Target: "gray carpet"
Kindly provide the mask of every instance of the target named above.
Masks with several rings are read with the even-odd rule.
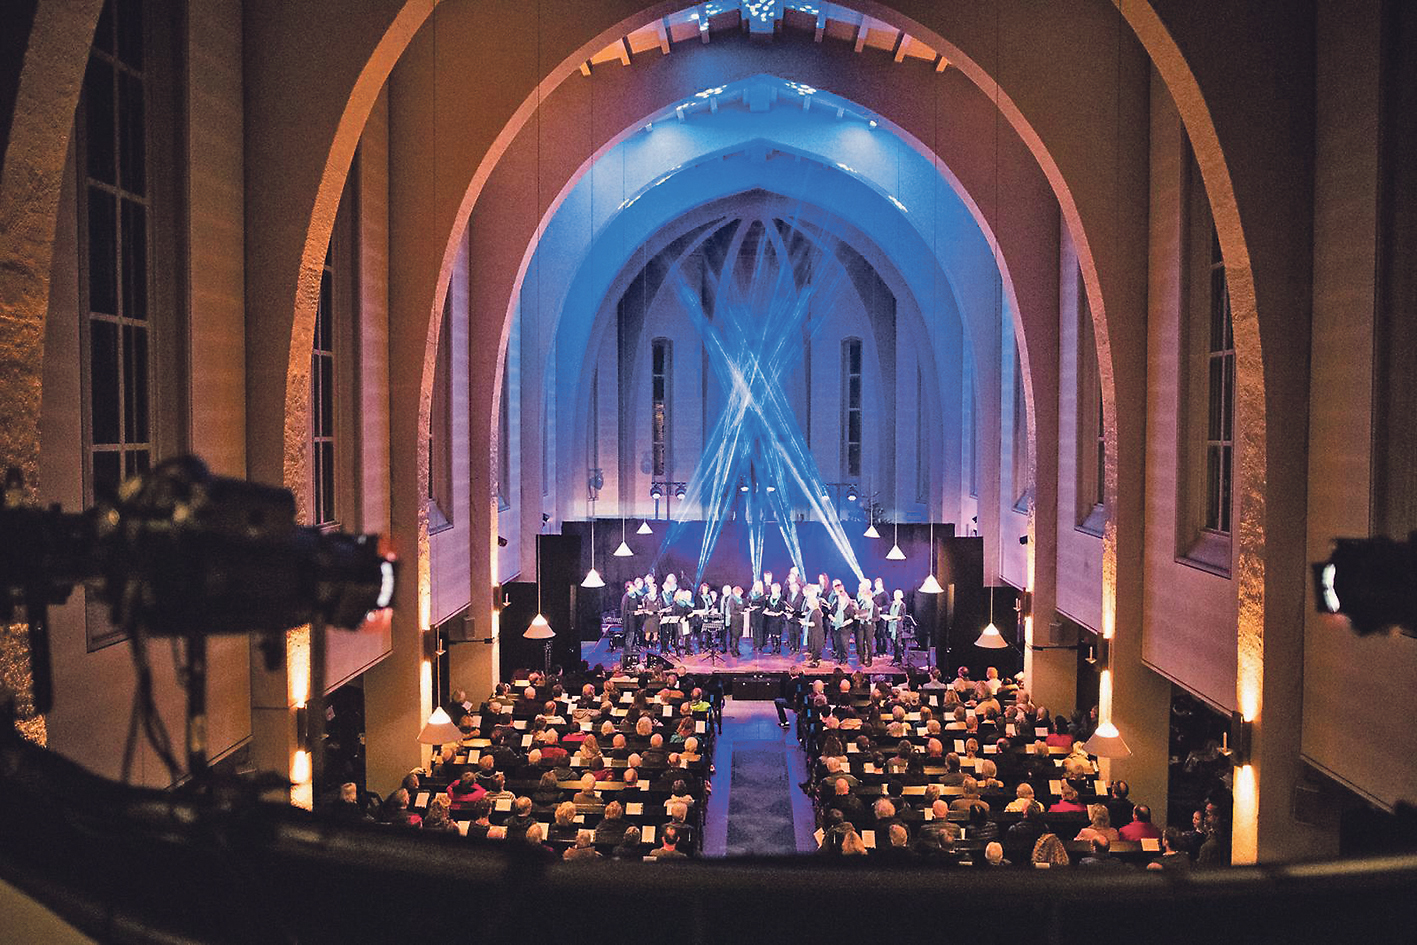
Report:
[[[796,850],[786,759],[781,741],[742,741],[734,744],[728,810],[726,852],[728,856],[749,855],[782,855]]]

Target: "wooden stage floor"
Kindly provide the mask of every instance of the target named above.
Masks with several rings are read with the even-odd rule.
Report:
[[[711,661],[707,654],[676,656],[668,653],[665,658],[682,671],[697,674],[725,674],[730,675],[787,673],[791,667],[797,666],[808,676],[829,676],[839,664],[826,656],[817,667],[808,667],[806,653],[789,654],[784,650],[783,654],[766,653],[753,655],[749,644],[745,640],[741,645],[741,655],[720,654],[716,661]],[[608,668],[621,662],[620,649],[611,650],[608,636],[596,641],[582,641],[582,658],[592,667],[601,664]],[[849,662],[840,664],[847,672],[853,672],[859,668],[865,669],[870,675],[904,679],[905,671],[904,666],[892,666],[889,657],[873,659],[871,667],[862,667],[854,657]],[[915,664],[920,667],[924,654],[918,654]],[[643,666],[645,651],[641,651],[640,660]]]

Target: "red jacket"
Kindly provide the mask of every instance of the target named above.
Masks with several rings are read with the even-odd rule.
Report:
[[[1143,839],[1160,839],[1161,833],[1155,824],[1133,820],[1118,830],[1121,839],[1131,842],[1138,842]]]
[[[452,782],[447,789],[447,794],[451,802],[451,808],[458,809],[470,805],[486,795],[486,790],[474,781],[471,785],[471,790],[464,791],[461,780]]]

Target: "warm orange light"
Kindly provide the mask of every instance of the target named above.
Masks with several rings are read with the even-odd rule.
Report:
[[[313,787],[310,754],[304,750],[298,750],[293,753],[290,767],[291,793],[291,805],[308,810],[313,809]]]
[[[1235,770],[1232,812],[1233,823],[1231,844],[1233,864],[1251,864],[1257,862],[1257,840],[1258,802],[1257,779],[1253,766],[1247,764]]]
[[[311,683],[310,626],[304,625],[287,631],[287,671],[288,693],[290,704],[294,706],[304,706],[309,700]]]

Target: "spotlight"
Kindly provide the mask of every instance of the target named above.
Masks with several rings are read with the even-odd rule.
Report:
[[[749,491],[749,486],[745,483],[740,485],[740,492],[745,493]]]
[[[661,486],[657,483],[652,486],[650,492],[650,497],[656,501],[660,500],[663,496],[663,492]]]
[[[497,547],[506,547],[508,544],[508,540],[504,537],[499,535],[497,538]]]
[[[768,485],[765,490],[769,493],[775,493],[776,489],[775,485]]]
[[[599,492],[604,486],[604,478],[602,470],[596,468],[591,475],[588,482],[590,489],[594,492]]]
[[[856,502],[859,497],[858,491],[854,485],[848,488],[845,498],[849,502]]]
[[[543,525],[549,522],[550,516],[548,513],[543,512],[541,516],[541,521]]]
[[[681,484],[675,490],[674,496],[677,501],[683,501],[687,494],[685,485]]]
[[[1405,543],[1382,537],[1363,539],[1336,539],[1330,559],[1313,564],[1317,607],[1320,612],[1345,616],[1355,632],[1363,636],[1383,632],[1396,625],[1407,636],[1417,636],[1417,531]]]
[[[1029,540],[1027,534],[1020,536],[1018,540],[1020,545],[1027,545]]]

